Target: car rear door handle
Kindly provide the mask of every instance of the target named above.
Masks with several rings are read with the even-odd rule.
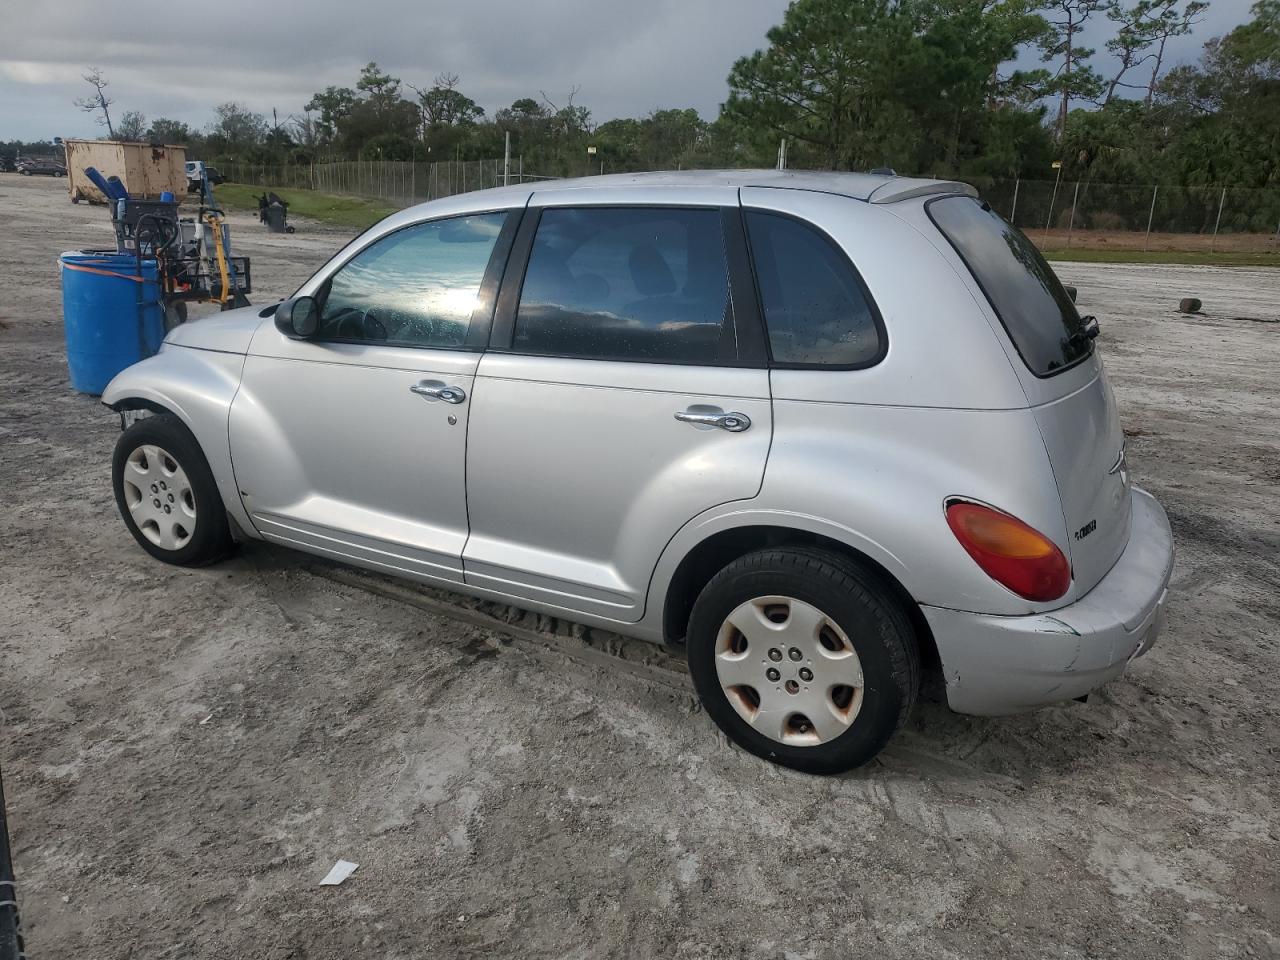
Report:
[[[454,404],[459,404],[465,401],[466,397],[465,391],[459,387],[447,385],[440,381],[430,380],[423,380],[411,386],[410,391],[427,398],[440,400]]]
[[[731,432],[743,432],[751,427],[751,420],[747,415],[738,412],[704,411],[689,409],[675,413],[675,419],[682,422],[716,427]]]

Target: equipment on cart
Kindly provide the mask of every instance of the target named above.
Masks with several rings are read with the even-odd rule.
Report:
[[[116,241],[116,249],[67,252],[60,259],[68,363],[73,387],[83,392],[99,395],[112,377],[131,364],[155,354],[167,331],[187,320],[187,305],[192,302],[215,302],[225,310],[248,305],[251,288],[250,259],[232,255],[230,231],[201,164],[201,200],[196,217],[181,217],[179,204],[171,192],[162,192],[158,200],[134,199],[116,177],[107,178],[91,167],[84,170],[85,176],[107,197]]]
[[[217,207],[203,162],[195,161],[196,171],[201,179],[201,203],[196,217],[182,217],[176,197],[164,192],[159,200],[132,199],[115,178],[103,179],[96,169],[88,168],[84,174],[109,197],[118,253],[156,261],[167,328],[185,321],[187,302],[218,302],[225,310],[248,304],[247,294],[252,290],[249,258],[232,256],[230,231],[221,209]]]

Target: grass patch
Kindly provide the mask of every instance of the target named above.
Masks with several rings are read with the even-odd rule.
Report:
[[[1092,263],[1137,263],[1280,267],[1280,253],[1211,252],[1166,250],[1154,251],[1103,249],[1062,248],[1058,249],[1042,249],[1042,253],[1049,260]]]
[[[219,204],[228,209],[256,212],[258,208],[257,198],[264,192],[274,192],[289,204],[289,215],[309,218],[330,224],[362,230],[395,211],[397,207],[361,198],[321,193],[315,191],[253,186],[234,183],[226,183],[215,187],[215,196]]]

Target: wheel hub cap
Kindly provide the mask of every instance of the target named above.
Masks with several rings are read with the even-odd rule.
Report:
[[[737,713],[758,732],[775,741],[793,746],[810,746],[828,742],[845,732],[855,719],[862,703],[864,681],[860,661],[847,635],[831,618],[809,603],[782,595],[753,598],[734,609],[724,621],[716,639],[715,664],[720,685]]]
[[[142,445],[132,451],[126,461],[122,482],[125,500],[134,522],[149,541],[162,549],[173,550],[181,549],[189,542],[195,529],[196,509],[193,490],[185,471],[170,453],[157,445]]]

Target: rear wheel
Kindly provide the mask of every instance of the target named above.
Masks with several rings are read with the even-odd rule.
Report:
[[[770,549],[743,556],[716,575],[695,601],[687,637],[687,654],[694,685],[707,712],[733,741],[757,756],[807,772],[832,775],[861,765],[878,754],[906,719],[918,691],[920,672],[918,646],[911,623],[892,591],[877,577],[839,554],[806,549]]]
[[[172,414],[144,418],[127,429],[118,440],[113,459],[113,485],[118,508],[126,526],[142,548],[157,559],[177,565],[200,566],[215,562],[231,551],[233,544],[226,513],[209,466],[192,433]]]

